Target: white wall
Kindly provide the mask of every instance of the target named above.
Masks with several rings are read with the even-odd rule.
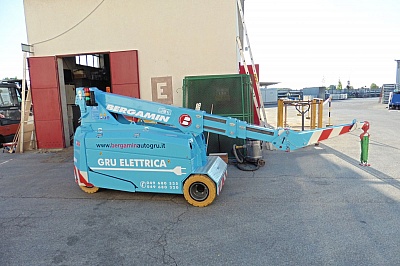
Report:
[[[151,77],[173,76],[174,105],[182,105],[182,81],[184,76],[197,75],[224,74],[238,73],[238,53],[236,43],[236,37],[238,30],[238,20],[236,0],[107,0],[75,0],[61,1],[39,0],[24,0],[28,38],[28,42],[34,47],[34,56],[62,55],[131,50],[138,50],[141,99],[151,99]]]

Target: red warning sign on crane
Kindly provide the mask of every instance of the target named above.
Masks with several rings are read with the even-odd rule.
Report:
[[[192,121],[191,117],[187,114],[182,114],[179,118],[179,124],[182,126],[187,127],[191,125]]]

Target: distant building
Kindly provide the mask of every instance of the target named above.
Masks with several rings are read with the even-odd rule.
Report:
[[[303,88],[303,97],[307,96],[311,96],[311,98],[316,98],[325,99],[326,88],[324,87],[306,87],[308,88]]]

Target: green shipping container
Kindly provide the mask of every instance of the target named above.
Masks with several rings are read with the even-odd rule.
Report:
[[[196,103],[201,103],[201,109],[208,113],[235,118],[253,124],[253,106],[252,89],[249,76],[242,74],[232,74],[230,75],[192,76],[185,77],[183,83],[183,106],[187,108],[195,109]],[[246,144],[243,139],[235,139],[220,135],[211,133],[205,133],[208,140],[208,153],[229,153],[229,158],[233,158],[231,151],[233,144],[240,145]]]

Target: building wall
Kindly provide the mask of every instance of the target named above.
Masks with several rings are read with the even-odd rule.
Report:
[[[172,76],[173,98],[173,105],[182,105],[182,81],[185,76],[196,75],[225,74],[238,73],[238,54],[236,42],[236,37],[238,33],[238,17],[236,0],[225,0],[221,1],[209,0],[99,0],[77,0],[59,1],[37,0],[24,0],[24,4],[28,38],[29,44],[33,45],[34,52],[33,56],[46,56],[109,52],[131,50],[138,50],[140,85],[140,94],[142,99],[151,100],[151,78]]]

